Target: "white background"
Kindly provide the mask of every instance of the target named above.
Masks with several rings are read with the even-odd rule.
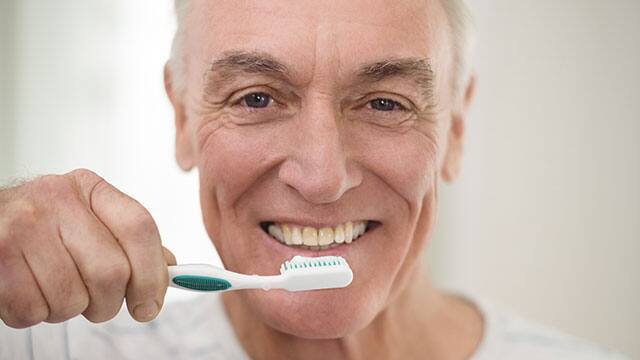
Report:
[[[438,285],[448,288],[479,292],[524,315],[640,357],[639,311],[640,281],[640,189],[640,101],[640,2],[632,0],[599,1],[593,0],[476,0],[471,4],[477,17],[478,43],[475,62],[479,79],[478,97],[469,121],[465,165],[460,181],[441,189],[441,214],[437,230],[427,255]],[[97,0],[0,0],[0,182],[47,173],[62,173],[81,166],[92,169],[145,205],[155,217],[166,246],[183,262],[219,262],[201,224],[197,194],[197,173],[182,174],[173,161],[173,115],[163,92],[162,67],[167,57],[174,25],[170,0],[149,2]],[[184,295],[170,291],[171,300]]]

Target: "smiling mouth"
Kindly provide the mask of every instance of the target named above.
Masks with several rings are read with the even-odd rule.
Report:
[[[361,221],[347,222],[331,227],[316,228],[308,226],[304,226],[266,221],[259,223],[262,230],[274,239],[285,245],[302,249],[319,251],[349,244],[359,238],[379,224],[375,221],[363,220]]]

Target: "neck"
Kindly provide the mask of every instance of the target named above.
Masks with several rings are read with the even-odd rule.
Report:
[[[301,338],[275,330],[254,317],[251,311],[247,310],[235,292],[223,293],[223,301],[233,327],[242,345],[249,356],[253,359],[269,358],[269,354],[279,354],[279,358],[332,359],[382,359],[405,358],[446,359],[466,359],[473,353],[479,342],[482,331],[482,320],[477,310],[471,305],[460,299],[443,293],[433,288],[428,276],[422,268],[418,267],[405,288],[391,300],[372,322],[363,329],[342,338],[321,340]]]

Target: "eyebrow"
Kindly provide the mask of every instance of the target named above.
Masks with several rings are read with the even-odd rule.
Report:
[[[433,94],[435,75],[428,58],[398,58],[379,61],[364,65],[360,68],[357,74],[360,81],[366,83],[373,83],[396,77],[403,77],[413,80],[426,98],[430,99]]]
[[[264,75],[286,81],[288,80],[289,71],[285,65],[268,54],[260,52],[234,51],[230,51],[222,54],[222,56],[212,62],[203,76],[205,95],[215,93],[216,89],[222,86],[226,83],[232,82],[234,78],[241,74],[255,74]]]
[[[221,57],[213,61],[205,74],[205,91],[213,91],[224,82],[232,81],[238,74],[256,74],[279,79],[290,83],[291,73],[286,65],[267,53],[254,51],[231,51],[223,53]],[[373,83],[396,77],[401,77],[412,79],[420,89],[425,97],[430,98],[433,93],[434,74],[430,61],[426,58],[395,58],[378,61],[361,65],[355,73],[359,83]]]
[[[217,73],[223,77],[229,76],[239,72],[262,74],[280,77],[286,77],[289,71],[285,65],[268,54],[259,52],[232,51],[224,53],[222,57],[212,62],[209,70]]]

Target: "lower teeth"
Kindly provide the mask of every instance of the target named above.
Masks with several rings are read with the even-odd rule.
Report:
[[[365,232],[361,235],[351,241],[352,242],[346,243],[348,242],[340,243],[333,243],[329,245],[321,245],[323,246],[317,245],[318,246],[299,245],[287,244],[272,236],[268,234],[270,237],[279,242],[290,247],[298,248],[300,249],[316,251],[321,250],[332,248],[343,245],[347,245],[355,241],[366,234],[366,229]]]
[[[336,247],[343,244],[334,243],[333,244],[320,246],[316,246],[298,245],[288,245],[294,247],[307,250],[311,250],[315,251],[319,250],[323,250]]]

